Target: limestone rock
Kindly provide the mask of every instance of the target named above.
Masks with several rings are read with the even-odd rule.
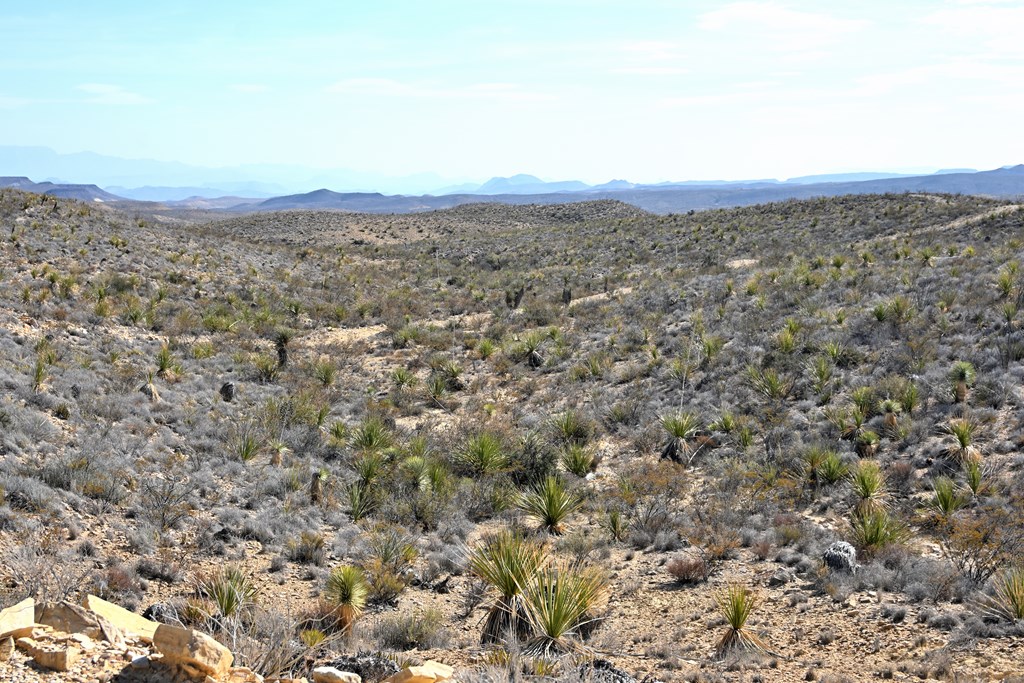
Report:
[[[152,643],[154,635],[159,624],[112,603],[88,594],[83,601],[83,606],[93,613],[105,619],[119,629],[126,635],[138,638],[148,643]]]
[[[362,683],[362,679],[359,675],[354,673],[341,671],[336,668],[328,666],[321,666],[312,670],[313,683]]]
[[[37,604],[35,608],[35,621],[65,633],[77,633],[84,634],[95,640],[105,640],[113,645],[120,646],[124,645],[123,635],[120,630],[103,617],[84,608],[68,602],[60,603],[45,603]]]
[[[78,647],[48,643],[40,643],[30,638],[24,637],[17,640],[17,647],[25,652],[41,667],[56,671],[67,671],[75,665],[82,655],[82,650]]]
[[[0,641],[0,662],[7,661],[13,653],[15,649],[14,639],[9,636]]]
[[[35,601],[31,597],[1,611],[0,612],[0,638],[11,636],[17,638],[30,633],[35,620]]]
[[[429,659],[422,665],[408,667],[385,680],[386,683],[437,683],[450,679],[455,671],[452,667]]]
[[[233,660],[233,655],[227,648],[208,635],[195,631],[160,623],[155,632],[153,642],[155,649],[162,654],[164,663],[188,670],[193,669],[215,678],[223,676],[229,669]]]

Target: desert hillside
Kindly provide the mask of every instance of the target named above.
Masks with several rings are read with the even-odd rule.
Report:
[[[162,221],[100,205],[4,189],[0,202],[0,608],[24,601],[81,603],[89,594],[160,622],[208,633],[232,651],[235,663],[269,679],[310,676],[314,667],[358,654],[396,668],[432,659],[453,666],[457,680],[731,681],[1010,680],[1024,669],[1024,331],[1024,210],[1010,201],[939,194],[857,195],[658,216],[612,200],[544,206],[470,205],[423,214],[263,213],[214,222]],[[87,658],[69,673],[49,671],[18,647],[0,665],[0,680],[98,680]],[[857,551],[852,572],[822,559],[838,540]],[[383,666],[362,671],[365,683],[376,683],[391,672]],[[104,680],[135,680],[110,668]]]

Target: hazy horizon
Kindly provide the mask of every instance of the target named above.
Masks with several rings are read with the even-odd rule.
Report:
[[[425,3],[385,2],[369,6],[303,1],[286,10],[251,4],[183,2],[160,8],[125,2],[72,3],[65,1],[6,9],[0,33],[7,50],[0,66],[0,145],[44,146],[62,153],[90,152],[129,159],[149,159],[214,168],[255,164],[352,171],[369,179],[434,174],[443,182],[481,182],[491,177],[528,173],[546,180],[579,180],[593,185],[619,178],[641,183],[692,180],[737,180],[857,172],[925,173],[944,168],[992,169],[1024,159],[1024,141],[1014,133],[1024,112],[1024,95],[1017,86],[1024,75],[1024,3],[995,0],[847,4],[811,2],[609,2]]]

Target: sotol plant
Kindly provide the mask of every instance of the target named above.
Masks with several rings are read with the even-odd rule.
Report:
[[[483,644],[503,642],[509,636],[522,639],[530,635],[529,619],[522,591],[531,578],[547,559],[544,547],[537,541],[525,538],[521,533],[505,530],[485,540],[470,553],[468,565],[471,573],[489,585],[499,595],[488,611],[484,624],[481,640]]]
[[[548,476],[538,487],[521,494],[518,507],[541,523],[541,527],[554,534],[560,534],[562,530],[562,525],[566,517],[581,507],[583,500],[575,493],[567,490],[561,479],[555,476]]]

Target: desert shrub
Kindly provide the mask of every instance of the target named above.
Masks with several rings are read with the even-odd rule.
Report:
[[[297,539],[290,540],[287,545],[289,559],[296,562],[318,566],[322,566],[326,563],[327,555],[326,540],[322,534],[315,532],[303,531]]]
[[[703,583],[709,578],[713,570],[712,565],[703,554],[693,554],[683,557],[678,557],[668,561],[665,566],[666,570],[675,581],[684,585]]]
[[[438,609],[429,608],[410,613],[400,613],[389,615],[380,620],[374,629],[373,634],[381,648],[401,651],[416,649],[424,650],[443,646],[450,640],[444,625],[445,621],[443,613]]]

